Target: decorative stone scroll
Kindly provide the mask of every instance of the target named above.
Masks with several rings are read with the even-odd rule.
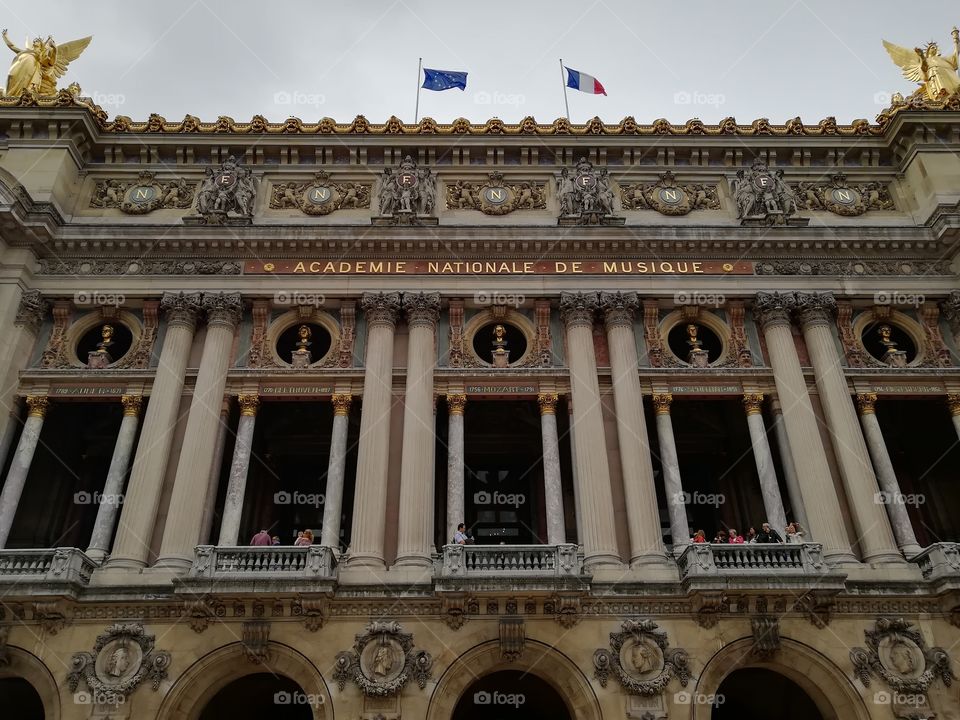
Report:
[[[78,652],[73,655],[67,681],[71,692],[75,692],[81,680],[97,698],[106,698],[110,704],[122,704],[131,693],[144,681],[150,681],[153,691],[158,690],[161,682],[166,678],[171,659],[170,653],[166,651],[155,651],[155,636],[146,633],[141,623],[117,623],[108,627],[105,633],[98,635],[92,652]]]
[[[665,631],[659,629],[657,624],[651,620],[627,620],[622,623],[620,632],[610,633],[610,649],[600,648],[594,654],[595,677],[605,688],[611,672],[630,694],[651,696],[661,694],[672,678],[676,676],[682,686],[686,687],[690,680],[689,659],[686,651],[678,648],[670,649]]]
[[[97,182],[90,203],[90,207],[118,209],[127,214],[139,215],[146,214],[158,209],[186,209],[192,206],[197,186],[196,183],[189,183],[183,178],[167,181],[159,181],[152,171],[142,171],[136,181],[112,179]]]
[[[544,185],[531,180],[518,181],[510,184],[504,182],[502,173],[496,171],[489,173],[487,182],[474,183],[459,179],[446,187],[446,201],[448,209],[470,209],[477,210],[489,215],[503,215],[518,210],[547,208]]]
[[[339,652],[335,659],[333,678],[338,684],[339,689],[343,690],[348,680],[357,684],[364,695],[370,697],[384,697],[397,695],[410,680],[414,680],[422,690],[431,676],[432,658],[428,652],[415,650],[412,634],[403,632],[400,623],[395,621],[386,622],[374,621],[369,624],[364,632],[356,635],[353,649]]]
[[[928,648],[920,631],[904,618],[878,618],[873,629],[864,631],[867,648],[854,648],[849,652],[855,675],[865,686],[869,686],[872,676],[877,677],[893,690],[902,693],[925,693],[929,686],[938,678],[949,688],[956,677],[953,672],[950,656],[943,648],[937,647]]]
[[[295,208],[308,215],[326,215],[340,209],[355,209],[370,208],[371,185],[367,184],[350,182],[335,183],[330,181],[328,173],[321,171],[316,173],[312,181],[278,183],[273,187],[269,205],[271,209]]]
[[[652,183],[638,183],[620,186],[621,206],[626,210],[634,210],[653,209],[665,215],[674,216],[685,215],[693,210],[702,209],[720,209],[721,205],[716,185],[694,184],[678,184],[672,171],[667,171],[659,176],[659,180]]]
[[[808,210],[821,210],[844,216],[859,216],[870,210],[895,210],[894,204],[886,186],[878,182],[872,182],[860,184],[849,184],[845,173],[840,172],[833,175],[829,183],[799,182],[792,186],[801,206]]]

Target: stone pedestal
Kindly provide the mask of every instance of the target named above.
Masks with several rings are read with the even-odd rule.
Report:
[[[461,522],[465,523],[464,444],[464,415],[466,395],[461,393],[453,393],[446,396],[448,412],[448,431],[447,450],[448,454],[447,473],[447,518],[445,543],[451,543],[458,527]]]
[[[492,353],[493,365],[496,368],[505,368],[509,366],[509,351],[504,350],[501,352],[495,351]]]
[[[767,433],[762,413],[763,395],[758,393],[746,393],[743,399],[755,462],[757,469],[767,522],[785,539],[784,531],[787,524],[772,456],[767,437]]]
[[[687,360],[692,367],[705,368],[709,366],[709,355],[707,351],[698,348],[690,351]]]
[[[88,353],[88,368],[93,369],[103,369],[109,366],[113,361],[109,353],[98,351],[92,351]]]
[[[260,402],[258,395],[238,395],[240,412],[234,448],[219,535],[218,546],[234,546],[238,544],[239,525],[241,520],[256,420]]]
[[[28,408],[28,415],[23,427],[18,444],[0,495],[0,548],[4,548],[12,528],[16,513],[39,439],[49,403],[47,396],[28,396],[26,400]]]
[[[547,523],[547,545],[560,545],[566,543],[566,535],[560,465],[559,445],[556,418],[556,406],[559,396],[554,393],[541,393],[538,397],[541,418],[542,452],[544,475],[544,489],[545,511]]]
[[[293,368],[307,368],[312,362],[312,353],[307,350],[302,351],[296,350],[291,352],[291,364]]]
[[[321,533],[321,544],[332,549],[338,554],[340,550],[340,532],[345,473],[347,442],[350,409],[352,401],[352,395],[348,393],[341,393],[332,395],[332,402],[334,406],[334,415],[330,450],[324,495],[324,508]]]
[[[887,350],[882,357],[882,361],[889,366],[894,367],[902,368],[907,366],[907,352],[900,350]]]
[[[663,480],[670,521],[674,555],[678,556],[691,541],[691,535],[687,518],[687,496],[683,491],[670,412],[672,401],[672,393],[653,394]]]

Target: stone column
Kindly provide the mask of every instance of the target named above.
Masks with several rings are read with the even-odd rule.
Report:
[[[910,558],[921,551],[913,528],[883,436],[882,431],[875,413],[876,393],[858,393],[856,397],[860,419],[864,434],[874,465],[882,492],[877,495],[874,502],[885,504],[890,523],[898,545],[905,557]]]
[[[797,303],[793,293],[758,293],[754,306],[757,321],[763,333],[779,399],[782,405],[783,417],[792,454],[809,523],[808,531],[823,547],[824,557],[832,563],[857,563],[856,558],[851,551],[825,451],[819,434],[817,418],[813,410],[800,364],[790,325],[790,312]]]
[[[10,402],[10,408],[9,412],[4,420],[2,435],[0,435],[0,468],[2,468],[6,461],[7,455],[13,442],[19,424],[20,402],[20,398],[11,395]]]
[[[614,567],[622,565],[616,539],[610,475],[605,440],[593,337],[593,319],[598,306],[597,293],[562,293],[560,307],[566,330],[567,362],[569,367],[573,416],[576,472],[575,479],[578,489],[582,534],[580,541],[583,546],[586,567],[610,566]]]
[[[28,408],[28,416],[21,433],[19,441],[0,496],[0,548],[4,548],[12,528],[16,513],[39,439],[49,402],[47,396],[28,396],[26,400]]]
[[[955,429],[960,438],[960,394],[951,394],[947,396],[948,407],[950,411]]]
[[[604,314],[610,360],[620,457],[631,549],[631,565],[654,563],[664,563],[668,561],[663,544],[650,449],[638,372],[638,361],[634,331],[634,316],[639,304],[636,293],[601,293],[600,299]]]
[[[165,293],[161,301],[160,310],[166,314],[167,328],[132,468],[113,546],[106,566],[128,568],[141,568],[146,565],[152,536],[181,400],[185,371],[193,341],[197,317],[200,311],[201,297],[199,293]]]
[[[384,531],[389,453],[394,335],[400,303],[399,293],[365,293],[361,299],[361,308],[366,314],[367,333],[366,354],[356,481],[348,565],[384,568]]]
[[[678,556],[690,542],[691,536],[686,512],[687,498],[683,491],[670,412],[672,401],[672,393],[653,394],[661,464],[665,494],[669,513],[674,556]]]
[[[864,562],[876,563],[905,562],[896,545],[888,518],[881,505],[877,503],[878,484],[859,425],[830,326],[830,317],[837,304],[831,293],[796,293],[797,309],[809,355],[813,366],[818,392],[830,433]]]
[[[443,542],[452,543],[458,524],[465,521],[464,447],[464,414],[466,395],[461,393],[455,393],[446,395],[448,414],[448,427],[447,502],[447,534]]]
[[[324,496],[324,508],[321,533],[321,545],[328,546],[339,554],[342,505],[344,487],[349,418],[352,397],[351,393],[339,393],[333,395],[331,399],[334,409],[334,415],[330,451]]]
[[[240,394],[238,398],[240,412],[234,448],[217,546],[238,546],[239,525],[241,521],[254,434],[256,418],[260,403],[259,395],[254,394]]]
[[[0,346],[0,418],[0,469],[5,463],[19,424],[19,399],[15,396],[20,371],[28,364],[42,322],[49,308],[38,290],[26,290],[21,293],[11,333]],[[1,412],[5,408],[9,409],[8,413]],[[16,293],[19,289],[13,288],[12,293]]]
[[[136,435],[143,398],[139,395],[123,395],[121,399],[123,415],[110,465],[98,508],[95,524],[86,554],[95,561],[102,562],[109,551],[110,541],[121,502],[122,494]]]
[[[771,409],[773,414],[774,432],[784,473],[784,477],[794,519],[801,524],[807,541],[813,540],[805,511],[797,473],[783,418],[782,409],[778,398],[774,397],[771,400]]]
[[[403,306],[407,319],[409,333],[406,376],[399,510],[397,566],[431,566],[434,545],[435,422],[433,391],[433,373],[436,360],[435,332],[439,314],[440,300],[439,293],[404,293]]]
[[[763,394],[757,393],[745,393],[743,399],[755,462],[757,469],[767,522],[783,537],[786,524],[786,518],[762,412]]]
[[[241,315],[241,298],[239,293],[219,293],[203,295],[203,306],[207,319],[207,330],[172,491],[158,559],[155,566],[188,569],[192,563],[195,547],[199,539],[203,515],[204,495],[212,465],[219,416],[234,340],[235,331]]]
[[[556,406],[559,396],[555,393],[539,393],[538,398],[541,417],[542,451],[544,475],[544,493],[547,528],[547,545],[557,545],[566,543],[566,535],[561,478],[559,444],[556,417]]]
[[[230,407],[230,398],[226,395],[221,407],[217,437],[214,448],[214,455],[209,476],[200,535],[199,544],[207,544],[212,542],[212,529],[225,447]]]

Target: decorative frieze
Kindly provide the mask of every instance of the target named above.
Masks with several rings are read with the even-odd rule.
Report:
[[[477,210],[489,215],[504,215],[517,210],[546,209],[546,197],[544,185],[532,180],[520,180],[510,183],[504,181],[502,173],[495,171],[488,174],[488,181],[475,183],[465,180],[452,181],[446,188],[446,204],[448,209],[470,209]]]
[[[942,260],[925,261],[921,260],[863,260],[841,261],[824,260],[826,261],[780,261],[758,262],[755,266],[755,275],[824,275],[847,276],[909,276],[932,275],[954,275],[949,262]]]
[[[637,183],[620,186],[621,204],[624,210],[633,210],[652,209],[664,215],[673,216],[685,215],[693,210],[704,209],[720,209],[721,205],[716,185],[695,183],[679,184],[671,170],[659,175],[659,180],[651,183]]]
[[[160,181],[152,171],[142,171],[137,180],[108,179],[97,182],[89,203],[90,207],[118,209],[127,214],[142,215],[158,209],[189,209],[193,203],[197,185],[188,182],[183,178]]]
[[[371,193],[371,185],[346,181],[339,183],[331,182],[328,172],[320,171],[314,175],[314,180],[305,182],[280,182],[273,186],[269,205],[270,209],[298,209],[306,215],[326,215],[340,209],[362,209],[370,207]]]
[[[50,259],[39,259],[40,275],[96,276],[151,275],[240,275],[242,268],[242,262],[214,260],[209,261],[192,259],[186,260],[173,259],[151,260],[141,259],[129,260],[109,260],[87,259],[72,260]]]
[[[799,182],[792,186],[800,203],[806,210],[821,210],[844,216],[859,216],[871,210],[895,210],[894,203],[885,184],[878,182],[871,182],[859,184],[849,184],[845,173],[839,172],[832,176],[829,183]]]

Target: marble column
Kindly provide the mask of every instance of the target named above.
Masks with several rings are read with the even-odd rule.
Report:
[[[575,429],[573,419],[573,405],[572,400],[568,395],[566,401],[567,411],[568,415],[567,420],[567,437],[569,437],[571,457],[571,473],[573,484],[574,508],[578,544],[582,548],[583,529],[582,528],[582,513],[580,507],[579,495],[580,489],[577,472]]]
[[[390,434],[390,417],[393,398],[392,385],[394,336],[400,303],[399,293],[367,293],[362,296],[360,306],[366,315],[367,335],[365,367],[357,466],[348,566],[384,567],[384,529],[386,508]]]
[[[617,545],[610,475],[607,455],[593,336],[594,315],[599,307],[597,293],[562,293],[560,308],[566,331],[566,344],[573,408],[573,419],[575,451],[575,481],[578,486],[578,500],[580,508],[582,533],[580,540],[584,549],[585,567],[617,567],[622,564]]]
[[[331,400],[334,407],[334,414],[330,450],[324,495],[324,508],[320,544],[331,548],[338,554],[340,550],[340,539],[342,504],[344,489],[349,417],[352,400],[351,393],[337,393],[332,396]]]
[[[167,324],[161,352],[149,398],[112,549],[106,566],[122,568],[141,568],[146,565],[174,434],[182,393],[186,367],[193,342],[197,318],[201,308],[200,293],[164,293],[159,309],[166,315]]]
[[[26,401],[28,408],[28,415],[24,426],[0,496],[0,548],[4,548],[10,533],[38,442],[49,403],[47,396],[27,396]]]
[[[430,567],[434,548],[434,500],[436,431],[433,392],[433,375],[436,358],[435,332],[439,314],[440,300],[439,293],[404,293],[403,304],[408,326],[408,343],[399,508],[398,539],[396,565]]]
[[[195,547],[199,540],[203,517],[204,495],[212,465],[217,428],[234,341],[235,330],[241,315],[242,303],[239,293],[204,294],[202,304],[207,318],[207,329],[197,376],[187,420],[158,558],[155,566],[186,570],[192,564]]]
[[[246,486],[252,452],[252,446],[257,414],[261,402],[257,394],[239,394],[238,399],[240,414],[235,440],[234,448],[217,546],[237,546],[246,490]]]
[[[857,564],[857,560],[851,550],[830,468],[819,433],[818,420],[814,412],[800,364],[791,328],[790,312],[797,305],[794,293],[758,293],[754,303],[754,310],[758,324],[763,333],[779,399],[783,409],[783,418],[808,520],[810,536],[823,545],[824,557],[831,563]]]
[[[2,432],[0,435],[0,469],[5,465],[7,456],[11,447],[19,425],[20,403],[20,398],[13,396],[10,399],[10,409],[4,421]]]
[[[447,473],[447,532],[444,543],[452,543],[457,527],[461,522],[465,523],[464,444],[464,414],[466,395],[461,393],[453,393],[446,396],[448,412],[448,429],[447,450],[448,454]]]
[[[783,537],[786,524],[786,518],[762,412],[763,394],[757,393],[745,393],[743,399],[755,462],[757,469],[766,517],[766,522]]]
[[[636,293],[619,293],[601,293],[600,298],[604,316],[609,351],[621,466],[631,551],[630,560],[633,566],[651,563],[663,563],[668,561],[663,542],[649,442],[639,378],[634,319],[639,303]]]
[[[20,400],[16,395],[19,373],[27,366],[40,328],[49,308],[38,290],[25,290],[20,295],[18,307],[10,333],[2,336],[6,339],[0,346],[0,430],[0,469],[4,466],[15,436],[20,424]],[[19,289],[15,286],[0,291],[3,300],[9,300],[11,306]]]
[[[877,397],[876,393],[858,393],[856,397],[861,424],[882,492],[875,497],[875,503],[884,504],[886,509],[897,544],[905,557],[909,558],[921,552],[898,482],[875,411]]]
[[[214,448],[214,456],[210,471],[205,499],[203,517],[199,544],[207,544],[212,542],[212,529],[215,512],[226,440],[230,407],[230,397],[226,396],[222,402],[217,436]]]
[[[953,423],[958,436],[960,438],[960,394],[951,394],[947,396],[948,407],[950,411]]]
[[[143,398],[139,395],[123,395],[121,399],[123,415],[103,491],[101,495],[94,527],[86,554],[95,561],[102,562],[108,553],[116,519],[122,502],[122,494],[136,435]]]
[[[547,526],[547,545],[557,545],[566,543],[566,535],[561,478],[559,444],[556,417],[556,407],[559,395],[555,393],[540,393],[538,397],[541,419],[542,451],[544,478],[544,495]]]
[[[652,399],[654,407],[659,444],[662,476],[669,515],[674,556],[678,556],[690,542],[691,536],[687,516],[687,496],[683,490],[681,479],[670,410],[672,402],[672,393],[655,393]]]
[[[876,502],[879,487],[859,424],[831,328],[831,315],[837,305],[832,293],[796,293],[797,311],[809,355],[813,366],[818,392],[836,456],[860,548],[864,561],[872,563],[904,563],[903,558],[896,544],[888,518],[881,505]]]
[[[795,464],[789,442],[785,425],[783,419],[782,409],[778,398],[774,397],[771,400],[771,410],[773,414],[773,427],[782,466],[793,518],[801,524],[806,541],[813,541],[804,506]],[[784,528],[777,528],[778,532]]]

